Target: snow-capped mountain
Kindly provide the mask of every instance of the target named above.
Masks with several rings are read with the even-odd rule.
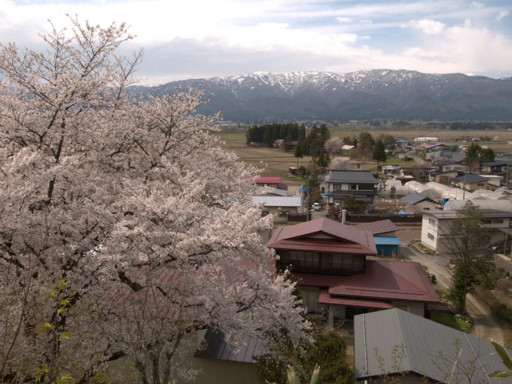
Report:
[[[288,121],[340,121],[382,118],[391,119],[452,120],[512,120],[512,81],[508,79],[497,79],[459,74],[426,74],[414,71],[400,70],[369,70],[342,74],[327,72],[256,73],[239,76],[179,81],[153,87],[132,87],[130,91],[137,95],[173,93],[178,89],[193,87],[202,89],[209,101],[200,108],[201,113],[214,113],[220,110],[225,120],[252,123]]]

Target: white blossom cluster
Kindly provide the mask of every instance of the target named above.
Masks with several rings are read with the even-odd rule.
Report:
[[[130,37],[124,24],[101,28],[73,20],[70,31],[56,31],[43,37],[47,48],[43,53],[18,48],[14,43],[0,47],[0,333],[0,381],[32,381],[51,382],[68,378],[85,384],[109,361],[121,358],[133,368],[141,382],[167,383],[174,378],[191,374],[183,360],[183,348],[192,332],[209,327],[222,331],[235,342],[240,333],[263,337],[277,331],[286,332],[292,341],[302,340],[307,323],[302,319],[292,283],[275,272],[274,254],[261,243],[259,233],[272,225],[250,201],[256,171],[240,163],[235,155],[224,151],[212,132],[216,118],[195,114],[203,95],[190,89],[176,95],[136,102],[128,99],[125,93],[141,55],[137,53],[131,60],[116,55],[117,48]]]

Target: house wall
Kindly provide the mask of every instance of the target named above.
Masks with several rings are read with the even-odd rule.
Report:
[[[318,304],[318,298],[320,289],[315,287],[306,287],[300,286],[302,287],[298,287],[299,293],[302,298],[303,307],[308,309],[306,310],[309,312],[319,313],[322,308],[322,304]]]
[[[287,223],[288,221],[287,216],[281,216],[281,213],[287,211],[290,213],[300,213],[297,211],[299,211],[297,207],[264,207],[264,209],[274,216],[274,223]]]
[[[415,206],[423,211],[432,211],[436,209],[436,204],[429,201],[423,201],[416,204],[415,205]]]
[[[439,220],[429,215],[423,215],[422,221],[421,238],[421,242],[425,245],[434,250],[437,250],[438,230]]]
[[[438,253],[444,253],[448,252],[448,241],[441,235],[448,232],[451,220],[439,220],[429,215],[423,215],[421,237],[421,242]],[[501,218],[497,219],[489,219],[486,224],[482,224],[482,228],[485,228],[489,230],[490,244],[496,243],[505,239],[505,234],[498,230],[501,228],[509,228],[510,224],[510,218]]]

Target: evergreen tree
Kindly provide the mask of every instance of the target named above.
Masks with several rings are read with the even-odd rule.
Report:
[[[303,158],[303,156],[302,147],[303,143],[300,139],[295,149],[295,151],[294,155],[297,159],[297,168],[298,166],[299,158]]]
[[[486,246],[487,231],[481,227],[484,219],[478,207],[469,201],[461,210],[457,212],[457,217],[453,220],[445,231],[441,235],[445,238],[447,251],[450,253],[455,265],[455,269],[450,290],[450,297],[458,313],[464,314],[466,311],[466,295],[471,291],[474,281],[475,267],[481,257],[485,254]]]
[[[377,161],[377,170],[378,170],[380,162],[385,162],[387,158],[385,151],[385,147],[382,141],[378,140],[375,146],[373,151],[372,158]]]

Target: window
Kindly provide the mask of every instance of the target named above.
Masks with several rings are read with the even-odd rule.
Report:
[[[429,235],[427,235],[430,240],[434,240],[434,235],[430,233],[427,234]]]
[[[350,186],[350,190],[357,190],[357,184],[351,184]]]
[[[435,225],[436,222],[435,219],[431,218],[429,218],[429,224],[431,225]]]
[[[341,185],[339,184],[333,184],[333,190],[339,190],[341,189]]]

